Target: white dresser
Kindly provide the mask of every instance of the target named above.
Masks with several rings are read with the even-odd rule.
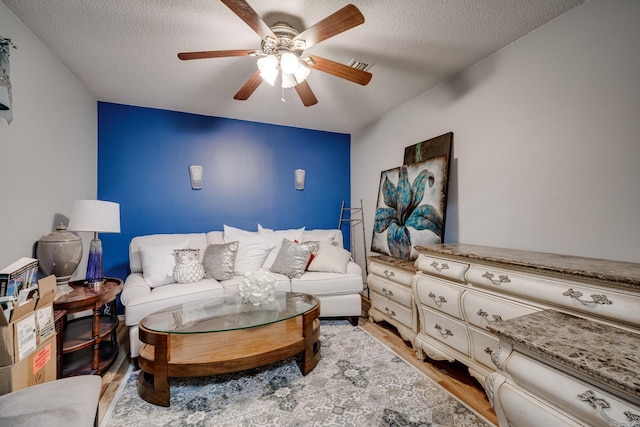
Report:
[[[411,344],[417,351],[416,356],[421,359],[425,357],[420,348],[415,346],[415,338],[418,332],[418,316],[411,285],[415,275],[416,269],[413,263],[397,258],[382,255],[369,257],[369,273],[367,281],[370,292],[371,307],[368,314],[371,320],[376,322],[385,321],[394,326],[403,339]]]
[[[637,334],[640,330],[640,264],[568,256],[461,244],[443,244],[416,248],[421,254],[414,264],[420,269],[413,280],[413,291],[419,314],[420,326],[414,342],[430,357],[439,360],[457,360],[467,365],[471,374],[485,385],[485,377],[498,370],[492,360],[499,347],[499,337],[487,328],[490,322],[504,321],[550,309]],[[540,422],[531,425],[553,425]],[[577,343],[581,339],[578,333],[575,338]],[[626,427],[636,424],[619,424]],[[522,425],[516,421],[511,425]]]
[[[541,425],[558,426],[601,426],[640,427],[640,334],[587,319],[552,310],[545,310],[508,321],[491,322],[489,329],[500,337],[500,347],[492,356],[499,371],[488,376],[485,387],[490,396],[501,426],[536,427]]]

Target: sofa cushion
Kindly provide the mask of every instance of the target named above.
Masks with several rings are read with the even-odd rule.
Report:
[[[133,273],[127,277],[121,299],[125,307],[125,322],[127,326],[136,325],[146,316],[153,313],[176,305],[215,298],[224,297],[225,293],[223,285],[214,279],[203,279],[194,283],[182,284],[172,283],[144,291],[144,281],[140,273]]]
[[[234,274],[234,268],[238,247],[238,241],[219,244],[210,244],[207,248],[204,255],[203,262],[205,273],[205,277],[220,280],[228,280],[232,278]]]
[[[146,282],[152,287],[160,286],[176,282],[173,276],[173,272],[176,262],[174,250],[188,248],[191,242],[188,239],[176,244],[164,245],[148,245],[139,246],[139,251],[141,260],[143,276]]]
[[[129,252],[130,268],[131,272],[137,273],[142,272],[142,265],[139,250],[139,246],[162,245],[174,245],[188,239],[190,243],[189,247],[195,249],[200,249],[200,256],[202,257],[207,246],[207,235],[203,233],[184,233],[182,234],[157,234],[137,236],[132,239],[129,248]]]
[[[258,233],[270,240],[275,246],[269,253],[263,263],[262,267],[270,269],[275,261],[282,245],[283,239],[287,239],[291,241],[300,241],[302,237],[305,227],[294,229],[276,230],[264,228],[258,223]]]
[[[335,246],[330,243],[324,242],[320,242],[319,247],[313,259],[310,263],[307,269],[310,271],[319,272],[346,273],[346,269],[351,256],[350,253],[341,247]]]
[[[224,225],[224,238],[226,244],[237,240],[239,245],[234,267],[234,273],[240,275],[249,272],[259,270],[268,254],[275,246],[270,240],[257,232],[251,232],[233,227]]]
[[[283,239],[280,250],[270,270],[273,272],[283,274],[291,278],[299,278],[304,272],[313,253],[318,250],[318,242],[308,242],[300,243],[291,241],[287,239]]]

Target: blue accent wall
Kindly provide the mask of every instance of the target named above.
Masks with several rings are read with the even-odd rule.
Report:
[[[264,227],[280,229],[306,226],[310,228],[337,228],[342,200],[350,201],[350,135],[116,104],[98,102],[98,199],[121,203],[121,234],[102,234],[105,272],[107,276],[125,278],[128,273],[128,244],[133,237],[147,234],[201,232],[223,229],[223,224],[254,231],[259,223]],[[203,165],[203,189],[191,190],[188,165]],[[294,189],[294,169],[306,169],[305,189],[300,191]],[[349,248],[349,233],[344,232],[345,246]]]

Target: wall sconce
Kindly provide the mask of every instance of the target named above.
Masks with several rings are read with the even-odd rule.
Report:
[[[294,171],[295,185],[295,189],[298,190],[304,190],[304,185],[305,181],[306,171],[302,169],[296,169]]]
[[[203,185],[203,165],[189,165],[189,171],[191,186],[192,190],[198,190],[202,189]]]

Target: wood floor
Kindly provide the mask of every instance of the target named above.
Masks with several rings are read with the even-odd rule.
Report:
[[[497,425],[497,419],[480,384],[472,377],[468,373],[463,365],[455,363],[433,361],[429,360],[423,361],[418,360],[410,346],[405,343],[392,326],[384,322],[378,323],[369,322],[367,318],[361,317],[359,324],[366,331],[386,345],[399,356],[422,372],[428,377],[450,392],[463,402],[495,425]],[[120,383],[132,362],[128,356],[128,332],[124,325],[124,321],[121,321],[118,330],[118,340],[121,346],[118,357],[114,363],[102,377],[102,389],[99,407],[99,420],[101,423],[109,406],[114,397]]]

